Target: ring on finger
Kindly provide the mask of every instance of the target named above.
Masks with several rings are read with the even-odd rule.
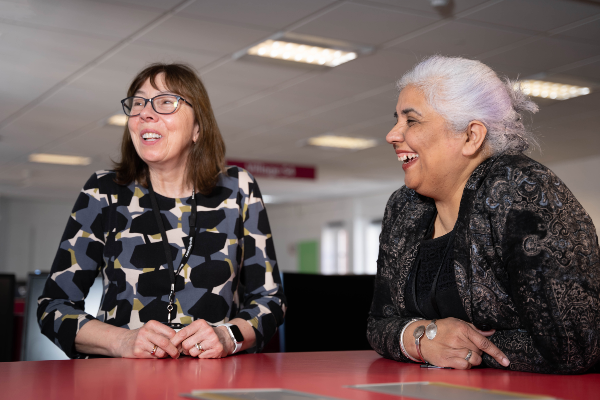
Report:
[[[472,354],[472,350],[469,349],[469,351],[466,357],[465,358],[466,361],[469,362],[470,362],[470,361]]]
[[[201,345],[200,343],[196,343],[195,346],[200,352],[203,352],[204,350]]]
[[[154,356],[158,347],[157,345],[154,345],[153,350],[149,353],[153,356]]]

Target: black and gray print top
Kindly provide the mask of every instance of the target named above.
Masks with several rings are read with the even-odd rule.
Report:
[[[155,219],[147,189],[136,183],[125,186],[114,183],[115,173],[108,171],[98,171],[90,178],[79,195],[68,222],[43,293],[39,299],[38,318],[43,333],[72,358],[85,358],[89,355],[77,352],[73,343],[80,328],[94,318],[114,326],[136,329],[151,320],[166,322],[170,281],[166,257],[158,225]],[[177,282],[175,297],[176,318],[172,321],[187,325],[196,319],[203,319],[210,323],[223,323],[235,318],[245,319],[253,326],[256,336],[256,346],[248,351],[259,351],[273,335],[283,320],[286,306],[267,215],[257,183],[248,172],[237,167],[230,167],[226,173],[222,173],[214,190],[209,196],[196,195],[198,228],[192,253]],[[170,247],[174,268],[178,268],[188,241],[191,197],[178,199],[164,197],[157,193],[157,200]],[[83,312],[85,298],[98,273],[103,277],[104,294],[98,314],[94,317]]]
[[[455,229],[452,257],[457,290],[469,321],[482,330],[496,329],[490,340],[508,356],[511,370],[565,374],[581,373],[591,369],[600,359],[600,250],[596,230],[590,217],[563,182],[548,168],[518,152],[508,152],[487,160],[477,167],[467,182],[462,197]],[[401,330],[412,316],[406,306],[407,278],[419,251],[419,246],[436,212],[435,201],[403,186],[390,197],[384,214],[374,295],[369,318],[367,336],[373,348],[384,357],[409,362],[401,352],[399,342]],[[504,368],[484,352],[483,364],[497,368]]]

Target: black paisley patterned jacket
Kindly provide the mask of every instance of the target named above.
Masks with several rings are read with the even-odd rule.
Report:
[[[511,362],[508,368],[512,370],[563,374],[582,373],[594,366],[600,358],[600,254],[597,234],[590,217],[561,180],[549,169],[520,153],[510,152],[487,160],[477,167],[467,183],[461,200],[454,246],[454,264],[457,287],[466,312],[473,324],[481,329],[497,329],[490,340],[505,353]],[[386,207],[381,235],[375,291],[369,318],[367,335],[372,347],[384,357],[400,361],[410,362],[400,351],[399,341],[402,328],[412,317],[405,308],[404,297],[406,282],[422,239],[436,210],[434,201],[403,186],[391,196]],[[484,352],[483,364],[497,368],[504,368]]]

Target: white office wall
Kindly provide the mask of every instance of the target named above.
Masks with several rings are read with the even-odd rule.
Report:
[[[367,196],[344,197],[340,199],[309,202],[301,204],[268,204],[267,209],[272,229],[280,270],[293,272],[298,270],[295,248],[296,242],[308,240],[321,240],[322,228],[329,222],[343,221],[350,232],[350,252],[349,256],[350,270],[355,273],[362,273],[367,263],[375,260],[366,260],[365,233],[369,221],[382,218],[386,202],[393,189],[388,191]],[[49,271],[75,199],[69,201],[20,199],[0,197],[0,272],[15,273],[18,279],[25,279],[28,273],[36,270]],[[578,160],[574,160],[548,165],[567,185],[591,216],[599,233],[600,229],[600,156]]]
[[[585,158],[580,160],[574,160],[548,165],[553,171],[566,185],[569,188],[591,217],[597,231],[600,237],[600,156],[598,157]]]
[[[280,270],[292,272],[298,270],[295,248],[297,242],[309,240],[321,241],[322,229],[330,222],[343,222],[349,233],[350,250],[348,255],[350,271],[354,273],[363,273],[366,255],[364,234],[370,221],[382,218],[386,202],[393,190],[388,192],[350,198],[309,202],[301,204],[267,204],[267,211],[273,235]],[[377,260],[369,260],[373,263]]]
[[[27,274],[36,270],[49,271],[55,255],[63,232],[75,200],[68,201],[10,198],[2,198],[0,202],[0,214],[1,236],[3,245],[0,249],[0,272],[7,273],[14,273],[19,280],[26,280]]]
[[[375,261],[366,259],[366,224],[373,219],[382,218],[386,202],[393,191],[391,188],[388,192],[375,194],[371,196],[359,196],[334,200],[319,201],[303,204],[294,204],[268,205],[267,209],[271,225],[280,268],[284,271],[298,271],[297,260],[294,251],[295,243],[306,240],[320,240],[323,227],[329,222],[344,221],[350,229],[351,238],[350,271],[357,273],[365,272],[366,263]],[[548,165],[565,183],[590,215],[600,236],[600,156],[568,161]]]

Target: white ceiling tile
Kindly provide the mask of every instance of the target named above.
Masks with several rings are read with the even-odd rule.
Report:
[[[204,20],[209,19],[214,19],[217,21],[226,21],[243,26],[259,26],[271,29],[280,29],[291,24],[304,17],[325,7],[334,2],[333,0],[255,0],[251,1],[243,0],[204,0],[193,3],[181,13],[190,16],[197,16]]]
[[[393,115],[395,108],[395,92],[390,92],[389,95],[373,97],[360,101],[356,102],[307,118],[302,121],[303,126],[308,126],[321,129],[323,134],[330,132],[334,132],[337,134],[344,134],[344,127],[371,119],[375,117],[379,117],[383,114],[389,114],[390,118],[390,124],[393,120]],[[380,133],[380,137],[384,138],[392,125],[388,125],[388,129]],[[361,136],[359,132],[352,132],[351,136]]]
[[[600,62],[591,63],[580,67],[570,69],[564,72],[565,74],[594,82],[596,85],[600,85]],[[600,89],[600,88],[596,88],[596,90]]]
[[[400,7],[408,9],[417,10],[434,14],[438,14],[437,8],[432,6],[430,1],[420,0],[371,0],[372,3],[379,3],[383,5],[388,5]],[[488,0],[452,0],[448,3],[451,3],[452,13],[454,14],[468,10],[470,8],[477,6],[486,2]]]
[[[14,3],[0,2],[0,16],[14,21],[39,25],[59,29],[66,28],[70,30],[112,37],[122,38],[130,35],[159,16],[158,12],[142,8],[98,2],[71,0],[29,0],[25,2],[21,2],[17,7]]]
[[[504,0],[504,1],[468,16],[468,19],[519,28],[540,31],[548,31],[574,22],[581,19],[587,18],[591,15],[600,13],[600,9],[596,6],[574,1],[550,0]]]
[[[391,48],[394,49],[402,49],[404,54],[411,54],[417,59],[421,59],[425,56],[436,54],[451,56],[471,57],[518,41],[529,37],[526,34],[497,29],[490,27],[485,27],[462,23],[459,21],[454,21],[439,28],[426,33],[406,42],[401,43]]]
[[[41,94],[91,61],[112,46],[114,42],[108,40],[85,37],[52,32],[43,32],[33,29],[0,24],[0,55],[0,77],[0,99],[10,99],[11,104],[0,108],[0,120],[2,120],[36,98]]]
[[[186,63],[190,65],[195,69],[199,69],[218,58],[218,55],[208,53],[193,51],[187,51],[179,49],[175,49],[157,48],[144,43],[135,43],[129,45],[96,67],[103,70],[109,70],[119,74],[129,74],[131,81],[136,74],[149,64],[159,62],[167,63],[180,62]]]
[[[367,56],[362,56],[352,61],[336,67],[336,70],[344,72],[354,72],[369,75],[382,77],[388,79],[393,82],[401,78],[401,76],[421,60],[416,55],[400,50],[381,50]]]
[[[532,43],[523,46],[519,46],[511,50],[503,52],[497,55],[486,57],[482,60],[485,63],[496,63],[504,65],[533,70],[539,73],[561,66],[569,64],[600,54],[600,46],[581,43],[576,43],[555,38],[543,38]]]
[[[555,121],[550,124],[539,124],[539,131],[542,153],[537,153],[537,157],[533,157],[544,163],[548,163],[571,159],[579,159],[589,156],[599,155],[600,145],[600,117],[598,113],[588,114],[577,117],[577,127],[573,130],[573,122],[567,119],[559,121]]]
[[[345,4],[337,8],[298,29],[295,32],[311,35],[373,45],[378,45],[406,34],[435,22],[438,18],[413,15],[356,4]]]
[[[248,97],[257,93],[261,89],[251,86],[236,84],[225,81],[212,81],[203,79],[203,82],[207,90],[213,110],[217,110],[221,107],[224,107],[237,101]]]
[[[600,18],[593,21],[563,32],[558,35],[574,39],[578,39],[600,43]],[[600,14],[600,7],[598,7],[598,11]]]
[[[89,101],[93,101],[95,105],[101,107],[109,112],[122,112],[120,100],[126,97],[128,88],[137,70],[132,69],[129,71],[125,70],[119,71],[113,69],[101,68],[95,68],[90,71],[69,85],[67,87],[87,94]]]
[[[237,51],[269,35],[271,31],[254,28],[248,28],[233,24],[218,23],[207,21],[201,21],[186,17],[172,17],[143,36],[142,41],[180,48],[187,48],[193,50],[198,50],[223,55]]]
[[[314,107],[320,107],[319,103],[324,104],[354,96],[386,85],[390,86],[391,91],[394,87],[394,82],[389,79],[367,74],[345,72],[340,70],[334,69],[286,90],[282,93],[292,93],[296,96],[315,99]]]
[[[145,8],[152,8],[164,11],[169,10],[181,3],[181,0],[91,0],[99,3],[104,3],[124,5],[131,6],[136,8],[140,7]]]
[[[264,116],[270,120],[296,114],[313,108],[314,104],[289,94],[290,93],[277,93],[272,95],[261,98],[233,109],[224,108],[227,112],[219,112],[217,109],[217,119],[233,119],[239,121],[240,124],[246,124],[245,116],[256,115]]]
[[[50,152],[54,153],[79,155],[78,156],[92,157],[95,162],[104,163],[104,168],[110,167],[110,158],[116,160],[120,158],[120,147],[124,132],[124,128],[116,127],[98,127],[98,128],[77,136],[53,148],[48,147]]]
[[[226,83],[232,85],[238,85],[259,90],[265,90],[292,79],[307,73],[305,69],[283,66],[279,64],[257,63],[243,59],[230,62],[212,71],[202,74],[202,80],[208,85],[213,85],[221,83]]]
[[[120,102],[135,74],[150,62],[184,61],[201,70],[227,146],[229,158],[252,159],[318,166],[318,180],[311,182],[259,179],[263,192],[294,200],[362,193],[371,190],[394,190],[402,184],[403,173],[392,149],[383,139],[393,124],[392,114],[397,95],[394,82],[424,56],[434,53],[475,56],[488,54],[484,62],[514,79],[599,55],[598,25],[595,21],[540,41],[493,56],[489,52],[520,40],[529,32],[563,26],[598,13],[599,8],[572,1],[506,0],[474,14],[471,20],[457,20],[413,38],[393,48],[381,50],[338,67],[318,72],[275,64],[227,60],[227,56],[328,5],[332,1],[260,0],[198,0],[189,8],[161,25],[64,88],[0,132],[0,193],[13,195],[73,198],[94,170],[111,167],[110,158],[117,159],[123,128],[96,125],[107,116],[120,111]],[[0,1],[0,53],[0,120],[15,112],[116,44],[120,40],[176,5],[181,0],[105,0],[91,1],[32,0],[8,7]],[[296,30],[301,33],[377,45],[408,34],[441,18],[427,0],[358,0],[346,3]],[[550,104],[540,102],[541,112],[533,117],[533,128],[541,137],[543,153],[533,155],[544,162],[600,153],[599,94]],[[298,141],[329,132],[380,139],[380,146],[357,152],[342,152],[298,146]],[[64,167],[27,163],[27,154],[37,151],[93,157],[92,165],[85,167]],[[564,75],[583,80],[600,81],[599,62],[564,71]],[[453,0],[455,14],[486,2],[482,0]],[[26,182],[21,178],[25,170],[30,171]]]

